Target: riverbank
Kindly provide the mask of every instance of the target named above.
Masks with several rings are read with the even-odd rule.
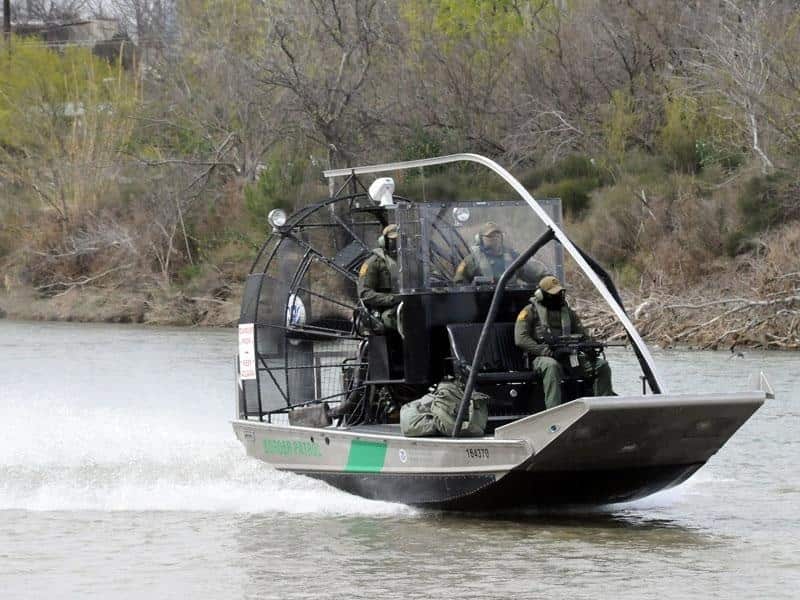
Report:
[[[721,292],[718,286],[703,293],[696,289],[691,296],[677,296],[666,293],[648,294],[623,293],[624,303],[636,327],[647,342],[664,348],[729,349],[740,347],[791,350],[800,350],[800,272],[782,279],[786,284],[781,291],[772,291],[764,295],[745,290]],[[208,295],[190,296],[180,291],[151,290],[134,292],[117,289],[76,288],[58,296],[42,298],[29,288],[0,293],[0,318],[16,320],[128,323],[168,326],[234,327],[238,321],[242,286],[234,283],[225,299]],[[572,304],[586,327],[601,339],[624,339],[624,331],[609,308],[604,303],[585,299],[582,291],[576,289]]]
[[[629,304],[629,313],[638,331],[648,343],[664,348],[727,350],[734,352],[736,348],[753,348],[787,350],[800,350],[800,328],[798,324],[800,313],[800,295],[763,300],[750,297],[737,297],[725,298],[713,297],[680,298],[664,295],[639,298]],[[582,317],[584,325],[599,338],[611,340],[624,339],[624,331],[609,309],[578,301],[574,307]]]
[[[144,291],[114,290],[91,288],[75,288],[57,296],[42,298],[31,289],[21,288],[0,293],[0,317],[15,320],[122,323],[140,323],[149,325],[231,327],[238,321],[242,286],[233,286],[225,299],[202,296],[189,296],[180,291],[169,292],[157,289]]]

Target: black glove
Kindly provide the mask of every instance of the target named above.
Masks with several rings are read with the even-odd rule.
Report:
[[[587,360],[593,362],[599,357],[600,353],[600,348],[590,347],[585,349],[581,352]]]
[[[548,345],[544,344],[537,345],[535,356],[542,357],[552,357],[553,355],[552,349]]]

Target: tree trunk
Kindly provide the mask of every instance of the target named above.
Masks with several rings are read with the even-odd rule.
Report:
[[[758,134],[758,127],[756,117],[754,113],[750,112],[748,115],[749,122],[753,140],[752,141],[753,149],[762,161],[762,174],[766,175],[770,173],[774,170],[774,166],[772,162],[761,148],[759,143]]]

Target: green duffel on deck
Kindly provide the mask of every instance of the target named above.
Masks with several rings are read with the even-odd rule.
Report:
[[[401,430],[406,437],[420,437],[441,435],[450,436],[456,423],[458,410],[464,390],[463,386],[453,380],[438,384],[435,390],[418,399],[403,406],[400,413]],[[483,436],[488,419],[488,396],[474,390],[470,403],[469,412],[462,425],[461,436]]]

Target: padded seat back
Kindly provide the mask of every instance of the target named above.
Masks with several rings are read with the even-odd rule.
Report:
[[[484,349],[480,367],[480,373],[499,373],[523,371],[528,370],[522,350],[515,345],[514,338],[514,323],[501,322],[493,324],[488,333],[488,339]],[[461,323],[446,325],[452,353],[455,359],[457,368],[468,371],[472,364],[480,335],[483,327],[483,323]]]

